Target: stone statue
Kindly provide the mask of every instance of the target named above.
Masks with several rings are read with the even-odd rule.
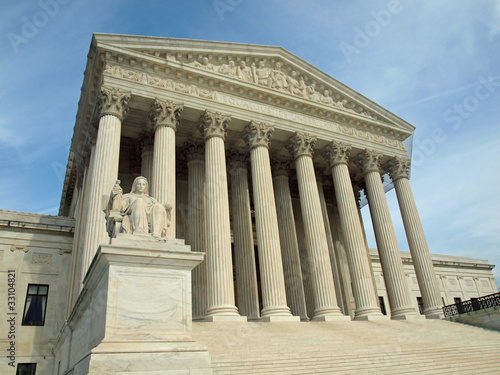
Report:
[[[237,70],[237,77],[243,81],[254,82],[252,75],[252,73],[251,68],[250,68],[246,66],[246,62],[242,60]]]
[[[271,81],[270,71],[269,69],[265,67],[265,62],[263,61],[259,61],[258,66],[258,68],[256,68],[255,64],[252,64],[252,68],[253,74],[255,78],[255,83],[269,87],[271,87],[272,79]]]
[[[209,58],[205,56],[205,57],[202,58],[202,62],[195,61],[191,64],[194,66],[198,68],[202,68],[207,70],[211,70],[214,71],[214,67],[213,64],[209,63]]]
[[[113,187],[107,207],[105,211],[107,220],[107,229],[110,237],[116,237],[116,233],[125,233],[137,235],[150,235],[157,238],[166,237],[166,232],[167,228],[170,224],[168,219],[172,207],[168,204],[164,206],[159,203],[153,198],[149,196],[148,191],[149,184],[146,178],[141,176],[135,179],[130,194],[123,194],[119,179]]]
[[[328,90],[324,90],[323,96],[321,97],[321,101],[323,104],[330,105],[334,105],[334,102]]]
[[[286,78],[285,74],[281,71],[281,64],[282,63],[278,62],[275,64],[275,68],[271,71],[272,85],[272,87],[276,89],[281,90],[285,89],[287,86]]]
[[[310,100],[317,101],[315,102],[320,102],[320,99],[319,94],[315,89],[316,84],[313,82],[312,84],[306,87],[306,92]]]
[[[234,77],[235,75],[235,64],[233,60],[230,60],[229,62],[228,60],[228,64],[222,64],[219,69],[218,72],[222,74],[226,75],[230,77]]]

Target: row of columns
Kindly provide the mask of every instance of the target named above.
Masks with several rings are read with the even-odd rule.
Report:
[[[188,225],[186,240],[194,251],[206,251],[206,261],[193,271],[193,318],[211,320],[239,320],[241,314],[253,319],[274,320],[293,320],[292,314],[307,320],[304,288],[298,243],[286,168],[282,162],[274,162],[272,174],[269,148],[274,128],[253,121],[246,127],[243,136],[249,148],[259,257],[263,309],[259,313],[247,167],[243,156],[232,154],[229,165],[231,177],[235,261],[240,313],[235,304],[231,250],[231,236],[225,142],[226,131],[231,120],[230,116],[206,110],[198,123],[205,145],[191,143],[188,147]],[[309,284],[314,305],[312,320],[344,319],[337,302],[334,279],[333,245],[328,242],[326,219],[328,215],[325,202],[317,183],[312,159],[316,138],[298,133],[290,138],[289,149],[295,160],[306,249],[309,266]],[[109,193],[118,175],[118,160],[121,124],[130,94],[114,89],[102,88],[99,127],[88,178],[90,188],[87,219],[84,224],[85,240],[81,254],[83,276],[99,244],[106,241],[100,198]],[[364,319],[381,315],[377,296],[373,286],[362,230],[348,168],[350,146],[334,141],[322,152],[331,169],[356,306],[355,319]],[[402,318],[416,314],[411,304],[392,224],[380,177],[380,156],[368,150],[361,157],[368,198],[393,318]],[[440,299],[431,259],[408,181],[408,162],[395,158],[388,166],[398,197],[427,317],[438,317],[440,313]],[[143,150],[143,158],[152,158],[152,168],[144,165],[151,183],[151,194],[161,203],[175,205],[175,133],[182,111],[182,105],[156,99],[151,108],[149,116],[155,130],[153,150]],[[175,209],[171,209],[169,238],[175,237]]]

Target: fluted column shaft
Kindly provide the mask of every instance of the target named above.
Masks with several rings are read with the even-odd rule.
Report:
[[[176,202],[175,195],[176,191],[175,146],[175,134],[182,110],[182,104],[175,104],[170,101],[163,101],[156,99],[151,108],[149,114],[152,123],[155,128],[151,190],[151,194],[160,204],[168,204],[173,207],[168,214],[170,225],[167,229],[167,238],[175,238],[176,230]]]
[[[272,178],[268,146],[274,129],[263,124],[252,122],[245,128],[245,137],[250,148],[253,191],[260,270],[261,287],[263,304],[262,317],[273,316],[291,316],[290,310],[287,305],[282,259],[276,208],[272,183]]]
[[[350,147],[344,144],[336,142],[332,142],[327,148],[325,154],[331,167],[336,199],[340,218],[340,223],[344,234],[345,244],[352,284],[354,297],[356,302],[355,319],[364,319],[371,316],[380,316],[381,314],[376,295],[373,288],[372,279],[370,273],[370,266],[366,254],[366,247],[364,241],[353,190],[347,165]]]
[[[338,306],[342,311],[343,301],[343,297],[342,290],[341,281],[339,273],[338,258],[335,251],[333,238],[329,216],[325,197],[324,192],[322,178],[318,179],[318,191],[320,200],[321,208],[325,230],[327,241],[329,253],[330,262],[332,270],[333,277]]]
[[[248,317],[248,319],[260,319],[256,266],[254,252],[253,229],[251,217],[250,201],[248,181],[248,172],[244,156],[236,153],[229,153],[230,164],[231,186],[232,215],[234,246],[234,251],[237,293],[238,308],[241,314]]]
[[[295,198],[291,200],[294,213],[296,233],[297,233],[297,240],[299,249],[299,253],[302,275],[303,285],[305,296],[307,317],[312,319],[314,311],[314,302],[312,285],[311,280],[311,264],[307,252],[305,240],[305,235],[303,222],[301,209],[300,200]]]
[[[100,118],[95,150],[94,165],[92,169],[91,183],[89,197],[89,212],[87,216],[87,226],[84,249],[84,253],[82,269],[85,274],[98,248],[99,244],[110,242],[106,230],[106,225],[105,218],[102,211],[103,207],[102,196],[109,195],[118,177],[119,150],[120,146],[121,124],[121,119],[113,115],[105,115]]]
[[[153,167],[154,153],[154,149],[152,145],[149,145],[144,147],[141,154],[142,161],[141,164],[141,175],[147,179],[148,181],[152,182],[152,173]]]
[[[103,196],[109,195],[118,177],[118,173],[121,127],[122,120],[127,112],[127,104],[131,94],[117,89],[102,86],[97,104],[97,112],[100,117],[99,122],[95,148],[91,157],[92,165],[89,169],[91,171],[88,204],[85,226],[85,239],[82,254],[82,275],[85,275],[98,248],[99,244],[109,242],[106,230],[106,223],[103,211]]]
[[[206,252],[207,245],[206,230],[205,191],[205,171],[204,152],[203,148],[195,144],[190,144],[186,149],[186,154],[188,170],[188,195],[187,228],[186,243],[191,246],[191,251],[202,252]],[[205,260],[192,270],[192,285],[193,317],[194,320],[204,319],[208,305],[207,280],[207,262]]]
[[[273,182],[275,196],[282,257],[287,300],[293,316],[301,316],[301,320],[308,320],[304,291],[296,229],[292,203],[287,169],[283,166],[284,162],[273,162],[274,167]]]
[[[306,246],[311,266],[311,279],[315,306],[313,320],[323,319],[329,316],[342,315],[337,303],[330,259],[318,189],[312,158],[312,153],[317,139],[306,134],[296,133],[290,140],[289,149],[294,153],[300,200],[306,240]]]
[[[416,311],[411,302],[395,232],[385,194],[380,174],[379,165],[382,155],[367,149],[362,155],[360,162],[364,172],[364,176],[369,204],[369,207],[373,225],[385,283],[391,308],[391,319],[397,319],[406,318],[406,316],[417,315]]]
[[[442,306],[443,306],[437,279],[420,218],[418,212],[409,182],[408,175],[409,162],[402,158],[395,158],[389,163],[389,168],[391,179],[393,180],[400,209],[411,254],[424,306],[424,313],[427,318],[443,318]]]
[[[226,166],[224,140],[230,117],[207,111],[200,119],[200,128],[205,140],[205,168],[206,184],[205,188],[206,202],[207,237],[207,252],[206,257],[208,277],[208,301],[207,316],[213,320],[218,317],[239,317],[238,311],[235,305],[231,250],[231,241]]]

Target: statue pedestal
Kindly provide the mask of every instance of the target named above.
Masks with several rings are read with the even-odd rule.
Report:
[[[191,336],[191,270],[203,260],[204,253],[194,252],[180,240],[159,241],[149,236],[127,235],[119,234],[110,245],[101,245],[84,280],[84,288],[68,321],[69,330],[69,347],[62,332],[60,350],[70,358],[64,367],[75,375],[124,373],[131,374],[194,374],[211,374],[209,351],[195,343]],[[64,361],[64,354],[59,357]]]

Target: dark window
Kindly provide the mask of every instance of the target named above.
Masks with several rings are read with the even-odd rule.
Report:
[[[415,297],[417,298],[417,302],[420,314],[423,315],[424,313],[424,307],[422,297]]]
[[[16,375],[35,375],[36,371],[36,363],[19,363],[17,366],[17,370]]]
[[[379,297],[379,302],[381,311],[383,315],[387,315],[387,314],[386,310],[383,296],[379,296],[378,299]]]
[[[454,302],[455,304],[460,303],[462,302],[460,297],[454,297]]]
[[[26,299],[23,318],[22,325],[40,326],[44,325],[49,285],[43,285],[29,284]]]

